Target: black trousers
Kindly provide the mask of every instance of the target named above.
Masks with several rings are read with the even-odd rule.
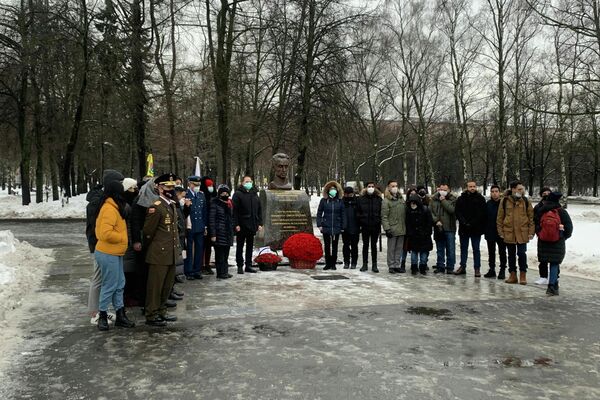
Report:
[[[236,240],[236,263],[238,267],[244,266],[248,267],[252,267],[252,257],[254,241],[255,234],[242,231],[237,233]],[[244,243],[245,245],[245,259],[244,256]]]
[[[371,232],[367,231],[363,231],[362,234],[363,246],[362,251],[363,265],[366,266],[368,265],[368,260],[369,248],[370,246],[371,251],[372,265],[375,266],[377,265],[377,241],[379,237],[380,231],[374,231]]]
[[[498,238],[497,240],[487,240],[487,246],[489,257],[489,269],[495,269],[496,263],[496,247],[498,248],[498,252],[500,264],[500,269],[505,269],[507,266],[507,252],[506,245],[502,239]]]
[[[324,242],[326,266],[331,267],[335,267],[337,260],[339,239],[340,235],[339,234],[333,235],[327,234],[323,234]]]
[[[228,275],[228,261],[230,250],[230,246],[215,246],[215,264],[217,272],[217,277],[222,277]]]
[[[343,247],[343,254],[344,264],[350,264],[356,266],[358,262],[358,245],[360,238],[360,234],[354,234],[342,233]]]
[[[549,268],[548,270],[548,263],[546,262],[540,262],[539,265],[539,274],[541,278],[546,278],[550,277],[548,275]]]

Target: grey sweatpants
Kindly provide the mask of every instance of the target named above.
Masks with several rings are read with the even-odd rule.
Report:
[[[400,268],[403,252],[404,240],[404,236],[394,236],[387,239],[387,262],[388,268]]]
[[[102,281],[102,277],[100,268],[95,258],[94,253],[91,253],[94,269],[93,274],[90,281],[90,285],[88,299],[88,312],[93,313],[98,312],[99,306],[99,300],[100,292]]]

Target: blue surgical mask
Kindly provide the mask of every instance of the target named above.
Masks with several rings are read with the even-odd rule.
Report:
[[[332,198],[337,196],[337,190],[335,189],[330,189],[328,193],[331,198],[332,196]]]
[[[251,190],[253,186],[253,183],[251,182],[247,182],[243,184],[243,187],[247,190]]]

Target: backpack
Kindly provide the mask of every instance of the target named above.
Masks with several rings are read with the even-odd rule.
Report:
[[[543,214],[540,221],[540,231],[537,233],[538,237],[541,241],[553,243],[560,241],[560,234],[559,225],[561,224],[561,220],[558,209],[553,209]]]

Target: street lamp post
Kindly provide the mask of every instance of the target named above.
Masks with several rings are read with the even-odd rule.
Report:
[[[100,171],[101,176],[103,175],[105,168],[105,146],[108,146],[113,147],[113,146],[110,142],[104,141],[101,145],[101,173]]]

